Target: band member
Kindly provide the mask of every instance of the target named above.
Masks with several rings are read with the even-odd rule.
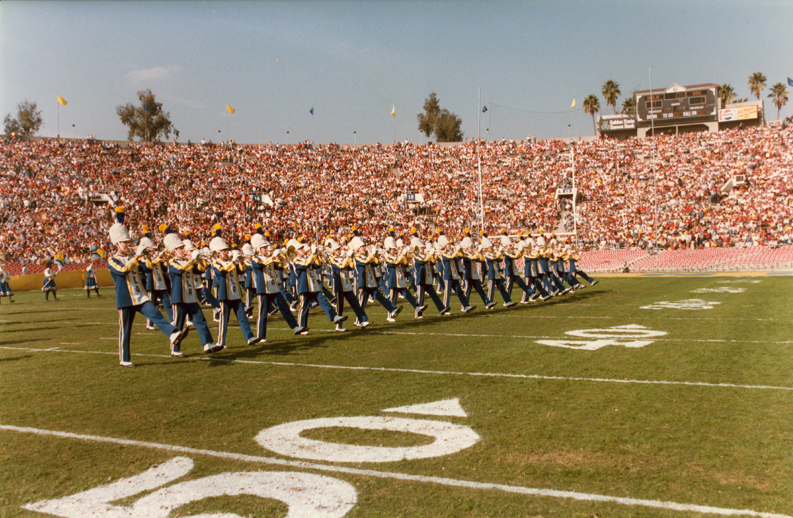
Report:
[[[202,281],[204,295],[207,300],[213,306],[213,322],[220,322],[220,305],[217,299],[213,273],[213,268],[210,267],[205,270]],[[202,242],[201,249],[211,261],[213,255],[208,246],[205,242]],[[216,229],[213,228],[210,239],[215,237],[215,233]]]
[[[179,331],[159,312],[149,298],[141,281],[140,274],[140,266],[144,259],[144,249],[140,247],[136,250],[124,222],[124,207],[115,208],[116,222],[109,231],[110,240],[116,247],[117,253],[108,260],[108,266],[116,288],[116,305],[119,312],[119,353],[120,365],[124,367],[135,367],[131,360],[130,341],[135,313],[139,312],[148,318],[169,338],[171,353],[178,349],[181,342],[188,332],[188,328]]]
[[[353,279],[355,264],[352,250],[343,248],[334,240],[328,239],[325,244],[331,252],[331,285],[332,291],[336,298],[336,308],[339,315],[343,315],[345,299],[350,306],[356,316],[355,325],[363,329],[372,324],[356,298]],[[342,327],[338,323],[337,330],[341,331]]]
[[[174,256],[168,262],[168,271],[171,282],[171,289],[170,300],[173,304],[174,324],[178,330],[186,329],[186,319],[190,318],[198,334],[204,353],[213,353],[223,348],[215,344],[198,301],[195,280],[195,275],[201,267],[206,268],[208,264],[199,251],[195,250],[188,252],[184,243],[175,233],[167,233],[162,241],[166,248]],[[173,352],[174,356],[183,356],[178,345]]]
[[[409,250],[403,249],[397,250],[392,228],[391,228],[391,235],[384,240],[384,248],[386,252],[384,258],[387,269],[386,278],[386,285],[388,289],[391,303],[395,306],[400,294],[414,309],[415,318],[421,318],[427,306],[420,306],[408,288],[407,281],[404,274],[403,266],[410,263],[409,254]]]
[[[465,295],[460,284],[460,270],[458,260],[460,253],[442,232],[438,238],[436,246],[440,252],[443,269],[442,273],[444,310],[440,314],[445,315],[450,315],[450,300],[452,292],[456,294],[462,305],[462,312],[467,313],[476,308],[470,304],[468,299]]]
[[[222,231],[218,227],[215,231],[215,236],[210,242],[210,250],[218,255],[212,262],[214,284],[217,289],[217,298],[220,304],[220,318],[217,345],[224,349],[226,348],[226,343],[229,318],[232,310],[236,316],[246,342],[251,345],[259,341],[252,331],[243,305],[239,276],[244,273],[244,267],[240,263],[241,253],[237,250],[233,251],[222,237]]]
[[[504,279],[498,264],[502,261],[503,257],[502,253],[494,249],[492,241],[488,238],[486,234],[482,234],[482,239],[480,245],[481,250],[486,262],[488,285],[487,297],[492,301],[494,300],[494,293],[496,289],[501,293],[504,307],[511,307],[517,304],[512,301],[509,293],[505,288]]]
[[[379,251],[373,247],[371,248],[366,247],[362,239],[358,236],[356,230],[353,237],[348,246],[354,251],[354,255],[356,266],[356,275],[355,280],[359,303],[362,309],[365,311],[367,301],[371,296],[387,310],[387,322],[396,322],[396,317],[402,310],[401,306],[397,307],[383,295],[379,288],[376,276],[375,277],[374,268],[378,261]]]
[[[252,284],[258,298],[258,314],[256,331],[259,342],[266,342],[267,321],[270,308],[272,304],[280,311],[287,325],[292,328],[295,334],[299,334],[309,329],[300,326],[290,310],[289,306],[281,293],[279,285],[279,279],[274,263],[285,261],[285,257],[278,255],[273,255],[272,247],[260,233],[254,233],[251,238],[251,246],[254,253],[250,260],[250,264],[252,268]]]
[[[525,292],[521,302],[526,303],[535,300],[538,292],[540,295],[540,300],[544,301],[549,299],[550,295],[543,286],[542,281],[538,273],[538,261],[539,253],[536,244],[530,235],[526,235],[523,241],[522,255],[524,260],[524,276],[526,285],[531,287],[535,292],[528,296]]]
[[[145,251],[144,261],[146,277],[146,286],[150,299],[155,304],[161,303],[170,321],[173,322],[173,317],[171,303],[169,295],[169,287],[166,281],[167,271],[167,258],[158,252],[149,232],[148,227],[144,225],[142,229],[144,236],[141,240],[139,245],[144,247]],[[167,225],[163,224],[159,228],[160,232],[165,233],[174,233]],[[155,329],[151,322],[147,320],[147,329],[152,330]]]
[[[256,291],[253,285],[251,258],[253,257],[254,253],[253,249],[249,241],[250,241],[251,236],[245,235],[247,242],[243,245],[242,249],[245,271],[244,283],[245,293],[245,305],[246,313],[251,319],[253,311],[253,300],[256,294]]]
[[[0,265],[0,302],[2,299],[2,297],[9,297],[10,303],[14,303],[13,292],[10,287],[10,283],[11,277],[9,273]]]
[[[447,312],[443,303],[433,287],[434,274],[433,267],[437,257],[434,248],[428,244],[422,250],[423,244],[419,238],[415,237],[411,241],[411,246],[413,250],[414,275],[417,288],[417,303],[425,308],[424,301],[425,294],[428,294],[441,315]],[[416,314],[415,318],[423,318],[423,315]]]
[[[492,310],[495,306],[495,302],[489,299],[483,288],[480,275],[480,268],[484,271],[486,264],[484,257],[477,251],[473,250],[473,242],[470,236],[470,231],[466,228],[466,237],[461,241],[460,246],[462,254],[460,258],[462,266],[462,280],[464,284],[464,295],[469,299],[472,288],[476,290],[485,305],[485,309]]]
[[[568,259],[568,268],[571,276],[574,280],[577,275],[583,277],[592,287],[599,282],[592,278],[577,266],[581,257],[579,252],[575,247],[570,247]],[[585,288],[587,286],[580,282],[579,284],[581,288]]]
[[[89,263],[84,275],[84,289],[86,292],[88,298],[92,297],[90,293],[93,289],[96,293],[97,297],[101,297],[98,284],[96,271],[94,268],[93,263]]]
[[[561,289],[560,294],[562,295],[572,292],[575,284],[568,281],[566,273],[566,261],[563,260],[563,251],[560,244],[553,238],[551,249],[551,254],[550,267],[555,281]],[[569,287],[564,287],[564,282],[569,282]]]
[[[52,261],[47,261],[46,266],[44,273],[44,282],[41,290],[45,293],[45,300],[49,301],[49,293],[53,291],[54,299],[57,301],[61,300],[57,297],[57,287],[55,283],[55,279],[56,273],[52,269]]]
[[[293,263],[297,278],[297,291],[300,302],[298,323],[303,328],[308,328],[308,314],[312,303],[318,304],[332,323],[339,324],[348,318],[338,315],[322,293],[320,273],[320,268],[322,261],[312,248],[295,240],[290,240],[287,248],[291,247],[295,250],[296,256]]]
[[[513,286],[517,284],[524,293],[523,297],[528,304],[528,298],[533,292],[526,285],[521,278],[520,273],[515,262],[521,257],[521,251],[516,249],[516,245],[512,241],[507,235],[502,235],[501,242],[504,265],[505,287],[511,298]]]

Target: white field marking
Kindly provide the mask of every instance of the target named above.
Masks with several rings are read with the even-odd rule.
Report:
[[[666,301],[656,302],[650,305],[641,307],[641,309],[649,309],[653,310],[668,309],[693,310],[699,310],[712,309],[716,305],[720,305],[720,302],[706,301],[699,299],[685,299],[687,300],[673,301]]]
[[[384,412],[392,412],[397,413],[442,416],[463,417],[467,417],[467,414],[461,406],[458,397],[453,399],[442,400],[430,403],[411,405],[392,408],[381,410]]]
[[[745,288],[736,288],[725,286],[724,287],[712,288],[701,288],[691,291],[691,293],[743,293],[745,290]]]
[[[61,345],[83,345],[83,343],[75,343],[61,342]]]
[[[201,356],[195,355],[180,359],[179,364],[188,361],[213,361],[245,364],[344,370],[363,371],[390,372],[414,374],[466,376],[557,381],[577,381],[631,384],[695,386],[701,387],[755,389],[793,391],[793,387],[787,387],[763,385],[745,385],[726,383],[671,381],[570,377],[523,374],[466,372],[460,371],[436,371],[430,370],[356,366],[332,365],[231,359]],[[117,356],[118,352],[65,350],[51,351],[61,353],[94,354]],[[42,349],[0,346],[0,349],[36,352],[50,352]],[[169,359],[171,355],[157,354],[135,353],[135,356],[161,358]],[[793,342],[778,342],[776,343],[793,344]],[[751,343],[753,342],[733,341],[740,343]]]
[[[717,284],[740,283],[750,283],[757,284],[763,282],[759,280],[746,280],[743,279],[739,280],[730,280],[718,281]]]
[[[176,457],[135,476],[59,499],[42,501],[22,506],[26,509],[67,518],[103,517],[150,518],[166,518],[173,510],[195,501],[224,495],[235,496],[243,494],[275,499],[285,503],[290,507],[286,518],[342,518],[357,502],[357,492],[351,484],[328,476],[299,472],[250,472],[224,473],[179,483],[156,491],[138,500],[130,507],[111,505],[110,502],[132,497],[142,492],[158,488],[187,474],[194,465],[193,460],[185,457]],[[238,517],[236,514],[225,514],[220,516]]]
[[[481,438],[470,427],[441,421],[400,418],[388,416],[360,416],[323,418],[297,421],[274,426],[263,430],[254,439],[266,449],[289,457],[330,462],[349,463],[367,462],[371,463],[394,462],[451,455],[476,444]],[[313,429],[338,427],[371,430],[386,430],[430,436],[435,439],[432,443],[420,446],[400,447],[363,446],[330,442],[299,437],[302,432]]]
[[[302,461],[296,461],[187,447],[109,437],[79,434],[0,424],[0,430],[79,440],[148,448],[182,454],[199,455],[238,461],[347,474],[357,476],[372,477],[412,482],[428,483],[454,487],[485,490],[497,490],[510,493],[535,496],[612,503],[630,506],[635,506],[727,516],[743,515],[764,518],[793,518],[793,516],[781,514],[697,505],[655,500],[650,500],[566,491],[460,480],[440,477],[415,475],[313,463]]]
[[[580,340],[538,340],[537,343],[544,345],[581,350],[593,351],[609,345],[621,346],[631,348],[638,348],[652,344],[657,338],[668,333],[660,331],[654,331],[642,326],[632,324],[601,329],[576,330],[565,332],[566,335],[585,338],[594,338],[595,340],[584,341]],[[643,338],[646,340],[636,340],[636,338]]]

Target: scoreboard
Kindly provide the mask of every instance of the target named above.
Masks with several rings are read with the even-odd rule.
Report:
[[[701,122],[718,122],[717,101],[717,85],[702,85],[695,87],[684,87],[676,85],[665,90],[636,92],[637,127],[648,127],[652,125],[662,127]]]

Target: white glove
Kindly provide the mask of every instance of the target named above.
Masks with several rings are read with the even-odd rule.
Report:
[[[139,244],[136,250],[136,256],[143,256],[148,248],[148,247],[143,244]]]
[[[193,260],[197,260],[201,255],[201,251],[199,250],[193,250],[191,253],[191,259]]]
[[[231,256],[232,261],[236,262],[237,261],[238,261],[241,255],[240,251],[238,250],[233,250]]]
[[[353,257],[355,253],[355,250],[351,249],[347,252],[348,257]]]

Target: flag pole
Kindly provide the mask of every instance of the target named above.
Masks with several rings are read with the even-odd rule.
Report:
[[[653,198],[654,212],[653,235],[653,250],[655,257],[656,268],[658,268],[658,264],[659,260],[657,252],[657,218],[658,214],[657,197],[657,182],[656,159],[656,140],[654,132],[654,121],[656,114],[652,114],[654,104],[651,67],[649,69],[650,95],[651,117],[651,131],[653,140],[653,144],[652,148],[653,152],[653,175],[654,185]]]
[[[477,152],[478,172],[479,192],[480,214],[480,230],[484,231],[484,213],[483,206],[482,183],[481,156],[479,149],[481,137],[481,86],[478,91],[478,102],[479,106],[477,111],[478,115],[478,127]]]
[[[58,102],[57,113],[57,122],[58,126],[57,133],[57,137],[59,140],[60,136],[60,123],[59,112],[60,102]]]

